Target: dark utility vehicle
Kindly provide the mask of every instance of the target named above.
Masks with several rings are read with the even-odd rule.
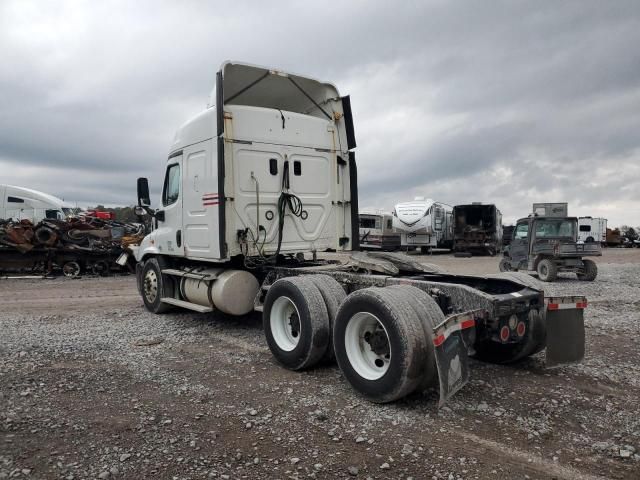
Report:
[[[501,272],[522,270],[537,271],[540,280],[548,282],[554,281],[557,277],[558,272],[575,272],[579,280],[594,281],[597,275],[597,267],[595,261],[582,258],[588,256],[601,256],[601,246],[597,243],[578,243],[577,238],[577,217],[545,217],[534,215],[518,220],[509,247],[505,248],[504,257],[501,261],[499,267]]]

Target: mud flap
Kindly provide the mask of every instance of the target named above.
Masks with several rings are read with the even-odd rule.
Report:
[[[585,352],[584,308],[588,305],[585,297],[546,297],[545,301],[546,307],[546,366],[551,367],[579,362],[584,358]]]
[[[448,400],[468,382],[470,375],[468,358],[475,340],[475,331],[476,319],[484,313],[479,310],[453,315],[448,317],[440,324],[434,328],[434,341],[436,363],[438,372],[440,392],[439,407],[443,406]]]

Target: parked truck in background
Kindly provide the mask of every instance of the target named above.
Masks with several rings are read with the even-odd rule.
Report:
[[[392,221],[393,217],[391,213],[376,209],[366,208],[359,211],[359,232],[360,238],[359,243],[361,249],[374,249],[378,250],[391,251],[399,249],[401,244],[400,239],[400,234],[394,231]]]
[[[349,97],[342,97],[332,84],[274,69],[226,61],[217,74],[215,94],[207,109],[179,129],[167,157],[160,206],[152,210],[147,179],[138,179],[138,212],[152,215],[155,227],[134,250],[138,288],[147,309],[158,314],[176,306],[204,313],[217,310],[234,315],[262,312],[264,334],[270,351],[280,364],[292,370],[308,369],[324,359],[335,359],[346,380],[363,396],[375,402],[390,402],[417,390],[439,386],[441,404],[469,381],[468,355],[499,363],[514,362],[545,349],[548,366],[578,361],[584,356],[584,297],[546,297],[527,276],[512,273],[480,277],[450,274],[413,261],[408,255],[384,252],[358,253],[358,213],[354,131]],[[352,253],[346,262],[317,258],[326,249]]]
[[[494,204],[473,203],[465,205],[457,205],[453,207],[453,248],[455,252],[465,252],[473,254],[488,254],[493,256],[502,250],[502,214]]]
[[[436,248],[442,248],[451,249],[453,245],[453,218],[452,207],[446,204],[422,197],[416,197],[413,201],[400,203],[395,206],[393,213],[393,226],[396,232],[400,234],[401,244],[405,249],[418,248],[424,253]]]
[[[74,213],[73,206],[54,196],[46,193],[27,188],[4,184],[0,184],[0,219],[8,220],[12,219],[17,221],[26,219],[35,224],[45,219],[56,219],[61,220]]]

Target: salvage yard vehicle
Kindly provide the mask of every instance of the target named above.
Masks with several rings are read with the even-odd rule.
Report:
[[[453,221],[452,207],[446,204],[428,199],[420,196],[409,202],[403,202],[396,205],[393,212],[393,229],[400,234],[402,248],[420,248],[421,252],[426,253],[435,248],[451,249],[453,245],[453,232],[452,227]]]
[[[108,275],[112,270],[123,271],[133,271],[135,264],[127,261],[127,256],[123,255],[129,243],[136,243],[142,238],[144,230],[143,225],[131,223],[127,224],[88,217],[71,217],[67,220],[43,220],[34,225],[31,221],[25,219],[19,222],[0,220],[0,272],[25,272],[52,275],[56,270],[69,277],[76,277],[84,273],[96,275]]]
[[[504,256],[500,262],[499,267],[501,272],[517,271],[521,270],[537,272],[539,279],[546,282],[553,282],[557,277],[558,272],[575,272],[579,280],[592,281],[597,277],[597,265],[593,260],[582,258],[586,256],[602,256],[600,243],[586,243],[578,242],[577,235],[578,218],[572,217],[543,217],[533,214],[527,218],[519,219],[516,225],[511,243],[504,251]]]
[[[388,251],[397,250],[400,246],[400,235],[394,231],[392,221],[392,214],[381,210],[373,209],[362,209],[359,213],[359,231],[360,239],[359,241],[361,249],[375,249]]]
[[[515,362],[545,349],[548,366],[580,361],[584,355],[584,297],[546,297],[529,276],[513,273],[488,276],[453,275],[414,261],[408,255],[386,252],[358,252],[358,213],[354,131],[349,97],[341,97],[334,85],[283,71],[226,61],[217,74],[215,94],[207,109],[179,129],[168,155],[160,208],[152,210],[147,179],[138,179],[138,213],[152,215],[156,228],[134,248],[138,289],[148,310],[159,314],[175,306],[205,313],[215,310],[234,315],[262,312],[264,336],[275,359],[287,369],[301,370],[334,358],[351,387],[373,402],[392,402],[414,391],[439,385],[441,405],[470,380],[468,355],[498,363]],[[326,249],[352,253],[347,263],[317,258]]]
[[[54,196],[46,193],[27,188],[3,184],[0,184],[0,219],[7,220],[11,219],[18,221],[26,219],[36,223],[44,219],[55,219],[62,220],[74,213],[73,206]]]
[[[502,214],[494,204],[473,203],[466,205],[456,205],[453,209],[454,252],[465,252],[474,254],[485,253],[493,256],[502,249]]]

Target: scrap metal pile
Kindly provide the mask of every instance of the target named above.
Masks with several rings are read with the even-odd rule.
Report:
[[[144,235],[144,225],[133,223],[123,223],[91,217],[79,217],[66,220],[47,219],[35,224],[28,220],[14,221],[0,220],[0,270],[9,271],[29,271],[49,274],[59,269],[67,276],[76,276],[82,273],[107,274],[115,268],[120,269],[128,264],[120,265],[115,263],[119,256],[126,251],[128,245],[137,243]]]

